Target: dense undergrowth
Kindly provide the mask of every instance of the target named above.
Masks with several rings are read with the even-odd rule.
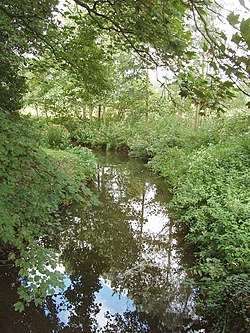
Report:
[[[212,323],[211,332],[236,333],[244,333],[249,332],[250,322],[250,285],[249,280],[250,262],[250,208],[249,187],[250,183],[249,170],[249,117],[245,116],[224,117],[204,120],[199,130],[195,133],[190,122],[179,117],[154,115],[148,121],[142,120],[136,121],[127,119],[123,122],[109,122],[104,124],[99,121],[91,123],[77,123],[74,119],[66,118],[52,119],[53,126],[57,125],[63,131],[68,131],[73,142],[82,145],[102,147],[108,149],[128,149],[131,156],[142,158],[148,161],[152,170],[167,178],[173,189],[174,194],[171,207],[173,217],[179,225],[188,228],[186,240],[194,245],[197,250],[197,260],[192,270],[195,283],[199,286],[198,308],[201,314]]]
[[[53,293],[53,287],[60,285],[60,274],[53,270],[57,265],[57,257],[53,250],[44,247],[44,239],[52,236],[54,232],[59,232],[61,225],[58,214],[61,208],[75,200],[84,204],[89,200],[89,193],[86,189],[85,181],[93,176],[95,172],[95,160],[93,154],[87,149],[76,148],[66,152],[42,149],[37,142],[39,142],[40,134],[31,120],[17,115],[9,117],[5,112],[0,112],[0,177],[1,181],[0,190],[0,251],[2,264],[10,264],[14,262],[19,269],[20,281],[22,281],[19,291],[20,301],[15,306],[17,310],[22,310],[25,302],[34,301],[36,305],[42,302],[43,298],[49,293]]]

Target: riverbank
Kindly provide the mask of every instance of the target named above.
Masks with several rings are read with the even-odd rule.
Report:
[[[70,120],[60,120],[61,125],[65,125],[73,137],[79,144],[103,147],[107,149],[129,149],[131,156],[146,159],[153,171],[166,178],[172,186],[174,195],[171,205],[172,214],[177,224],[188,228],[186,241],[193,244],[197,249],[197,261],[192,271],[195,283],[199,285],[200,294],[197,300],[200,305],[201,314],[208,320],[213,323],[213,332],[248,332],[250,300],[249,265],[250,254],[249,237],[250,228],[249,213],[249,117],[239,116],[226,118],[206,119],[198,132],[193,132],[191,123],[181,118],[173,117],[159,117],[155,116],[146,123],[142,120],[134,122],[125,121],[117,123],[113,122],[103,124],[99,122],[79,124],[70,128]]]
[[[89,184],[89,190],[99,198],[99,205],[85,206],[78,202],[66,207],[61,214],[61,230],[52,234],[47,242],[58,254],[58,261],[66,286],[54,295],[45,298],[42,304],[36,307],[32,301],[21,314],[15,312],[7,305],[2,309],[3,323],[2,330],[7,333],[16,333],[30,331],[34,333],[40,333],[42,327],[44,332],[65,330],[69,332],[82,331],[82,327],[89,332],[128,332],[132,330],[139,333],[152,331],[177,333],[182,332],[189,333],[201,323],[195,313],[192,288],[186,281],[188,277],[185,268],[192,263],[192,255],[182,247],[175,225],[169,218],[167,204],[171,198],[166,182],[151,172],[142,161],[129,158],[126,153],[97,150],[95,154],[98,166],[96,177]],[[18,285],[17,276],[14,270],[9,269],[7,274],[0,274],[0,295],[4,284],[6,292],[4,296],[5,303],[10,304],[17,296],[13,287]],[[25,316],[25,321],[19,320]],[[40,320],[33,320],[39,316]]]
[[[73,201],[86,202],[92,198],[88,191],[82,194],[85,188],[84,182],[95,173],[95,162],[93,154],[86,149],[73,150],[66,153],[44,150],[39,146],[40,136],[30,119],[18,116],[10,118],[7,113],[0,112],[0,152],[1,171],[0,176],[1,181],[0,202],[0,232],[1,261],[3,265],[15,264],[19,271],[20,278],[23,282],[19,289],[20,301],[16,305],[16,310],[22,311],[25,303],[35,299],[38,305],[46,295],[46,291],[60,284],[60,274],[52,274],[49,268],[57,266],[57,259],[55,253],[44,245],[43,239],[49,238],[52,233],[56,230],[60,231],[61,222],[57,215],[61,208]],[[37,271],[40,275],[36,276]]]

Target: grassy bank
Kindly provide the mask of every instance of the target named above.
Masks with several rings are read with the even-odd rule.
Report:
[[[60,126],[65,125],[72,138],[80,144],[97,146],[118,149],[128,149],[131,156],[146,159],[153,171],[166,178],[172,186],[174,195],[171,204],[171,210],[174,219],[179,226],[188,229],[186,241],[193,244],[197,250],[197,260],[192,270],[194,282],[200,289],[200,293],[197,299],[198,308],[205,319],[212,323],[212,332],[234,333],[245,333],[249,331],[250,291],[249,275],[250,245],[249,235],[250,231],[249,164],[249,118],[245,116],[237,116],[226,118],[205,119],[198,132],[194,132],[191,123],[187,120],[173,116],[164,117],[157,115],[152,115],[148,122],[144,120],[135,121],[113,122],[103,124],[99,122],[80,124],[69,127],[70,121],[60,120]]]

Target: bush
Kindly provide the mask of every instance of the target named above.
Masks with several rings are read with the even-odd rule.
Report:
[[[213,333],[250,333],[250,283],[249,276],[245,274],[240,274],[238,275],[233,275],[228,277],[223,281],[217,283],[215,287],[210,289],[207,299],[197,306],[202,308],[202,312],[206,313],[212,324]]]
[[[212,332],[246,332],[249,324],[249,309],[250,287],[240,278],[240,274],[249,274],[250,242],[249,238],[250,228],[249,209],[250,205],[249,190],[250,179],[249,174],[249,146],[242,130],[242,136],[236,140],[230,136],[223,142],[197,150],[190,160],[188,172],[179,175],[178,187],[171,205],[175,218],[188,226],[188,234],[186,240],[196,245],[199,250],[197,254],[198,259],[193,271],[194,275],[202,277],[199,284],[202,292],[206,295],[207,308],[204,307],[204,300],[202,299],[203,307],[201,313],[205,310],[208,317],[212,317],[213,325],[219,329]],[[236,288],[237,274],[246,291],[244,304],[248,304],[248,310],[245,306],[244,314],[238,310],[243,299],[239,292],[233,300],[230,293],[226,293],[225,289],[229,282],[232,290]],[[212,303],[216,305],[222,312],[215,312]],[[224,324],[220,321],[224,313]],[[223,301],[220,295],[223,291]]]
[[[14,261],[19,270],[21,285],[19,289],[20,300],[15,307],[20,312],[23,308],[23,303],[35,300],[36,304],[40,304],[46,295],[53,292],[53,286],[60,286],[60,275],[49,269],[49,265],[54,269],[57,264],[57,258],[53,251],[44,247],[42,237],[50,237],[53,232],[60,230],[60,221],[57,217],[57,213],[61,206],[76,200],[82,203],[86,203],[85,198],[78,193],[84,188],[82,182],[87,176],[84,172],[89,173],[92,166],[90,152],[83,152],[80,164],[84,166],[79,170],[74,171],[74,177],[69,177],[71,172],[65,163],[64,168],[60,167],[60,163],[40,149],[32,128],[28,126],[30,121],[25,118],[18,117],[14,121],[9,119],[4,113],[0,111],[0,222],[0,241],[1,249],[9,254],[8,260]],[[74,167],[78,167],[79,158],[71,154],[76,162]],[[82,160],[87,157],[86,161]]]
[[[69,146],[70,142],[70,132],[62,125],[51,124],[47,124],[44,128],[43,132],[44,144],[46,147],[56,149],[64,149]]]
[[[97,167],[97,163],[95,157],[90,149],[83,147],[75,147],[73,148],[68,148],[65,150],[59,150],[44,149],[44,151],[55,159],[61,168],[65,169],[69,178],[73,180],[74,183],[78,184],[85,180],[92,179],[96,173]]]

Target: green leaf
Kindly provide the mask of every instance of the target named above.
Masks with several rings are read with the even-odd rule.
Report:
[[[35,306],[37,306],[41,304],[42,304],[43,300],[40,298],[36,298],[35,301]]]
[[[241,33],[243,38],[247,44],[250,49],[250,18],[246,20],[243,19],[240,26]]]
[[[242,39],[240,35],[238,34],[240,33],[237,33],[233,35],[231,40],[238,45],[241,41]]]
[[[195,88],[194,91],[195,95],[199,98],[204,98],[204,93],[200,90]]]
[[[224,44],[221,44],[219,47],[222,52],[226,52],[225,51],[226,48]]]
[[[24,304],[21,302],[19,301],[15,303],[14,306],[15,311],[19,311],[20,312],[24,311]]]
[[[186,97],[190,94],[189,93],[186,89],[182,89],[179,94],[181,97]]]
[[[238,14],[233,13],[235,12],[231,12],[227,17],[228,22],[233,26],[237,25],[240,21],[239,22],[240,15]]]
[[[205,42],[203,45],[203,51],[206,52],[208,51],[208,46]]]
[[[15,260],[16,256],[15,253],[11,252],[10,254],[9,252],[8,259],[8,260],[12,261]]]
[[[232,82],[230,81],[225,81],[224,84],[224,86],[228,88],[232,88],[234,86]]]
[[[210,65],[214,70],[218,70],[218,67],[216,63],[215,62],[211,62]]]

